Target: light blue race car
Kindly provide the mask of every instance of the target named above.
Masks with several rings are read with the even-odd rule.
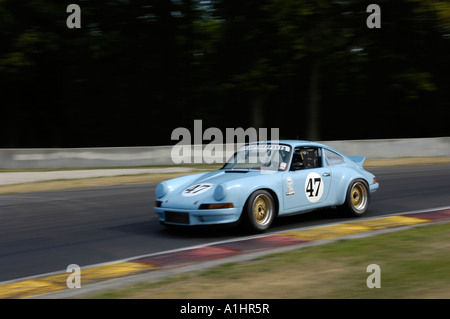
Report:
[[[161,182],[156,189],[156,202],[154,210],[158,215],[161,223],[171,225],[205,225],[235,223],[243,225],[253,232],[262,232],[270,227],[275,217],[302,213],[317,209],[336,206],[350,215],[359,216],[365,213],[368,207],[371,193],[375,192],[379,186],[374,175],[363,169],[364,156],[346,156],[327,146],[316,142],[292,140],[252,142],[242,146],[222,168],[216,171],[180,177]]]

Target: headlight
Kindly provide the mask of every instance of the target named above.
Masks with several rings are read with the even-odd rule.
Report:
[[[215,200],[220,201],[225,198],[225,194],[226,188],[221,184],[220,184],[216,186],[213,197],[214,197]]]
[[[156,188],[156,189],[155,193],[157,198],[160,198],[166,195],[168,191],[168,189],[167,185],[163,182],[160,182]]]

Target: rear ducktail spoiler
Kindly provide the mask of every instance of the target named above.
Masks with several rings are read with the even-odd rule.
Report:
[[[362,156],[346,156],[350,159],[356,163],[361,167],[363,167],[363,164],[366,159],[366,157]]]

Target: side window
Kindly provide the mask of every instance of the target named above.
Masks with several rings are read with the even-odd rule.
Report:
[[[294,150],[293,158],[290,170],[299,170],[304,169],[317,168],[322,166],[321,149],[313,147],[299,147]]]
[[[344,163],[344,159],[338,154],[326,149],[324,149],[324,154],[326,162],[327,165],[330,166],[336,165]]]

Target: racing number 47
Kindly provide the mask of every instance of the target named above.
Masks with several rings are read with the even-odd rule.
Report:
[[[306,190],[307,193],[309,193],[309,197],[313,197],[318,196],[319,191],[321,182],[321,178],[310,178],[307,185]],[[317,185],[317,189],[316,187]]]

